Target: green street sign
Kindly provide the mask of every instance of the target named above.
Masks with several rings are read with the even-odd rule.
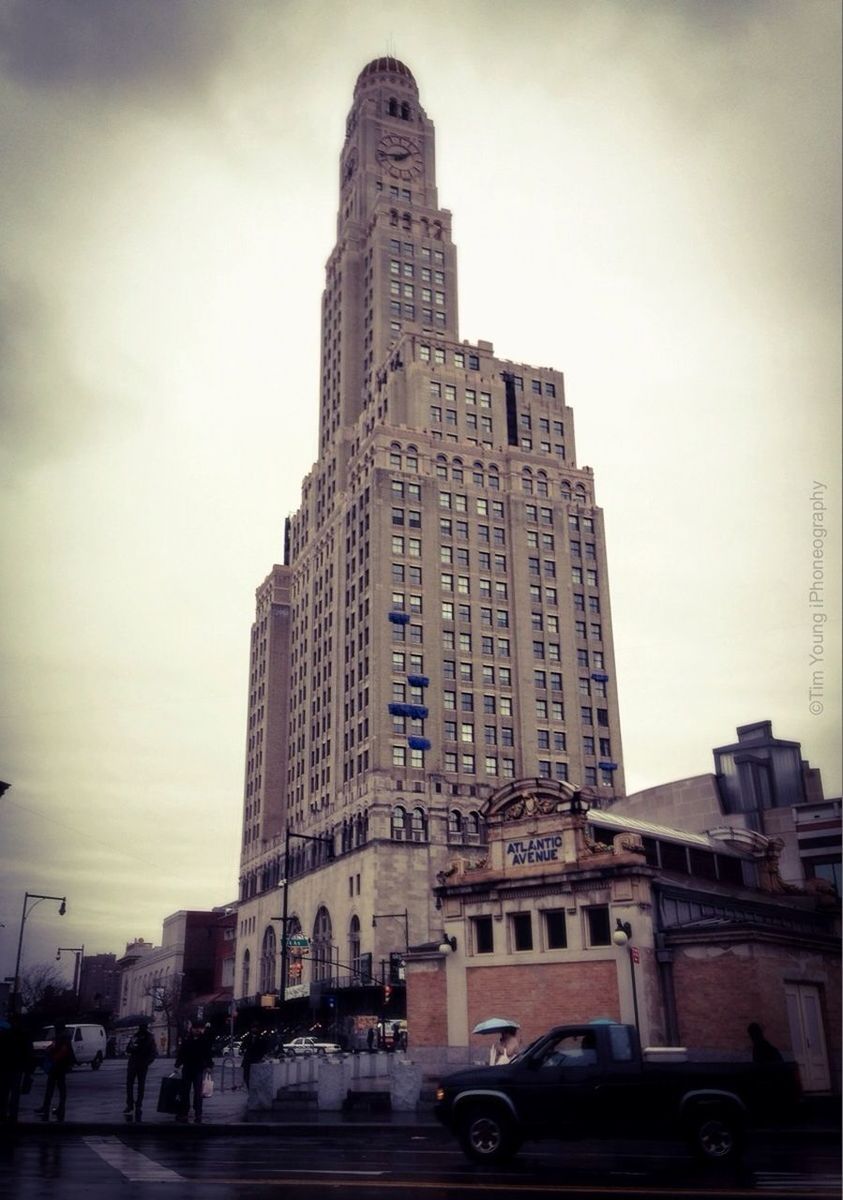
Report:
[[[310,941],[308,937],[301,935],[295,935],[287,938],[287,946],[293,948],[308,948],[310,944]]]

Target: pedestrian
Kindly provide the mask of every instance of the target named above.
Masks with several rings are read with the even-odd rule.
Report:
[[[375,1036],[375,1030],[374,1026],[370,1026],[367,1032],[366,1038],[368,1051],[372,1052],[374,1048]]]
[[[18,1119],[20,1094],[26,1094],[30,1089],[36,1064],[31,1037],[23,1026],[19,1014],[10,1012],[9,1019],[0,1025],[0,1123],[15,1125]]]
[[[54,1092],[58,1090],[58,1105],[54,1112],[57,1122],[65,1121],[67,1087],[66,1078],[76,1061],[70,1036],[64,1022],[56,1022],[54,1029],[54,1037],[45,1053],[45,1061],[47,1072],[46,1090],[42,1106],[35,1110],[44,1122],[49,1121]]]
[[[501,1029],[499,1039],[491,1046],[489,1064],[493,1066],[504,1065],[510,1062],[513,1057],[519,1052],[520,1044],[516,1027],[509,1026]]]
[[[751,1022],[746,1029],[752,1044],[752,1061],[756,1064],[766,1064],[783,1061],[780,1051],[764,1037],[762,1026],[756,1022]]]
[[[254,1063],[262,1061],[268,1051],[268,1039],[261,1031],[258,1022],[253,1022],[249,1031],[241,1042],[241,1064],[245,1086],[249,1087],[251,1068]]]
[[[192,1095],[194,1123],[202,1123],[203,1095],[203,1083],[205,1071],[213,1068],[212,1050],[202,1022],[191,1022],[188,1035],[179,1045],[174,1066],[181,1069],[182,1090],[180,1108],[175,1121],[187,1124]]]
[[[142,1108],[148,1069],[157,1056],[157,1051],[154,1038],[149,1030],[148,1021],[140,1020],[136,1032],[127,1043],[126,1102],[124,1114],[129,1119],[134,1112],[134,1119],[137,1123],[142,1120]]]

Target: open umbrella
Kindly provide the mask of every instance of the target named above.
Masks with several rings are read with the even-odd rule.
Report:
[[[475,1026],[472,1032],[476,1034],[497,1033],[504,1029],[510,1028],[515,1029],[520,1029],[519,1023],[513,1020],[495,1017],[480,1022]]]

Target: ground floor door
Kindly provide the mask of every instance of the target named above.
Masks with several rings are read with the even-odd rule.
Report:
[[[826,1043],[823,1024],[820,989],[817,985],[802,983],[786,983],[785,991],[792,1050],[799,1067],[803,1088],[807,1093],[830,1090],[830,1077]]]

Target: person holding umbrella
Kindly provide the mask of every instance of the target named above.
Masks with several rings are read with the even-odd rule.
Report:
[[[475,1026],[473,1032],[481,1034],[499,1034],[498,1038],[491,1048],[489,1058],[489,1066],[507,1065],[520,1051],[520,1043],[518,1035],[519,1023],[506,1018],[490,1018]]]

